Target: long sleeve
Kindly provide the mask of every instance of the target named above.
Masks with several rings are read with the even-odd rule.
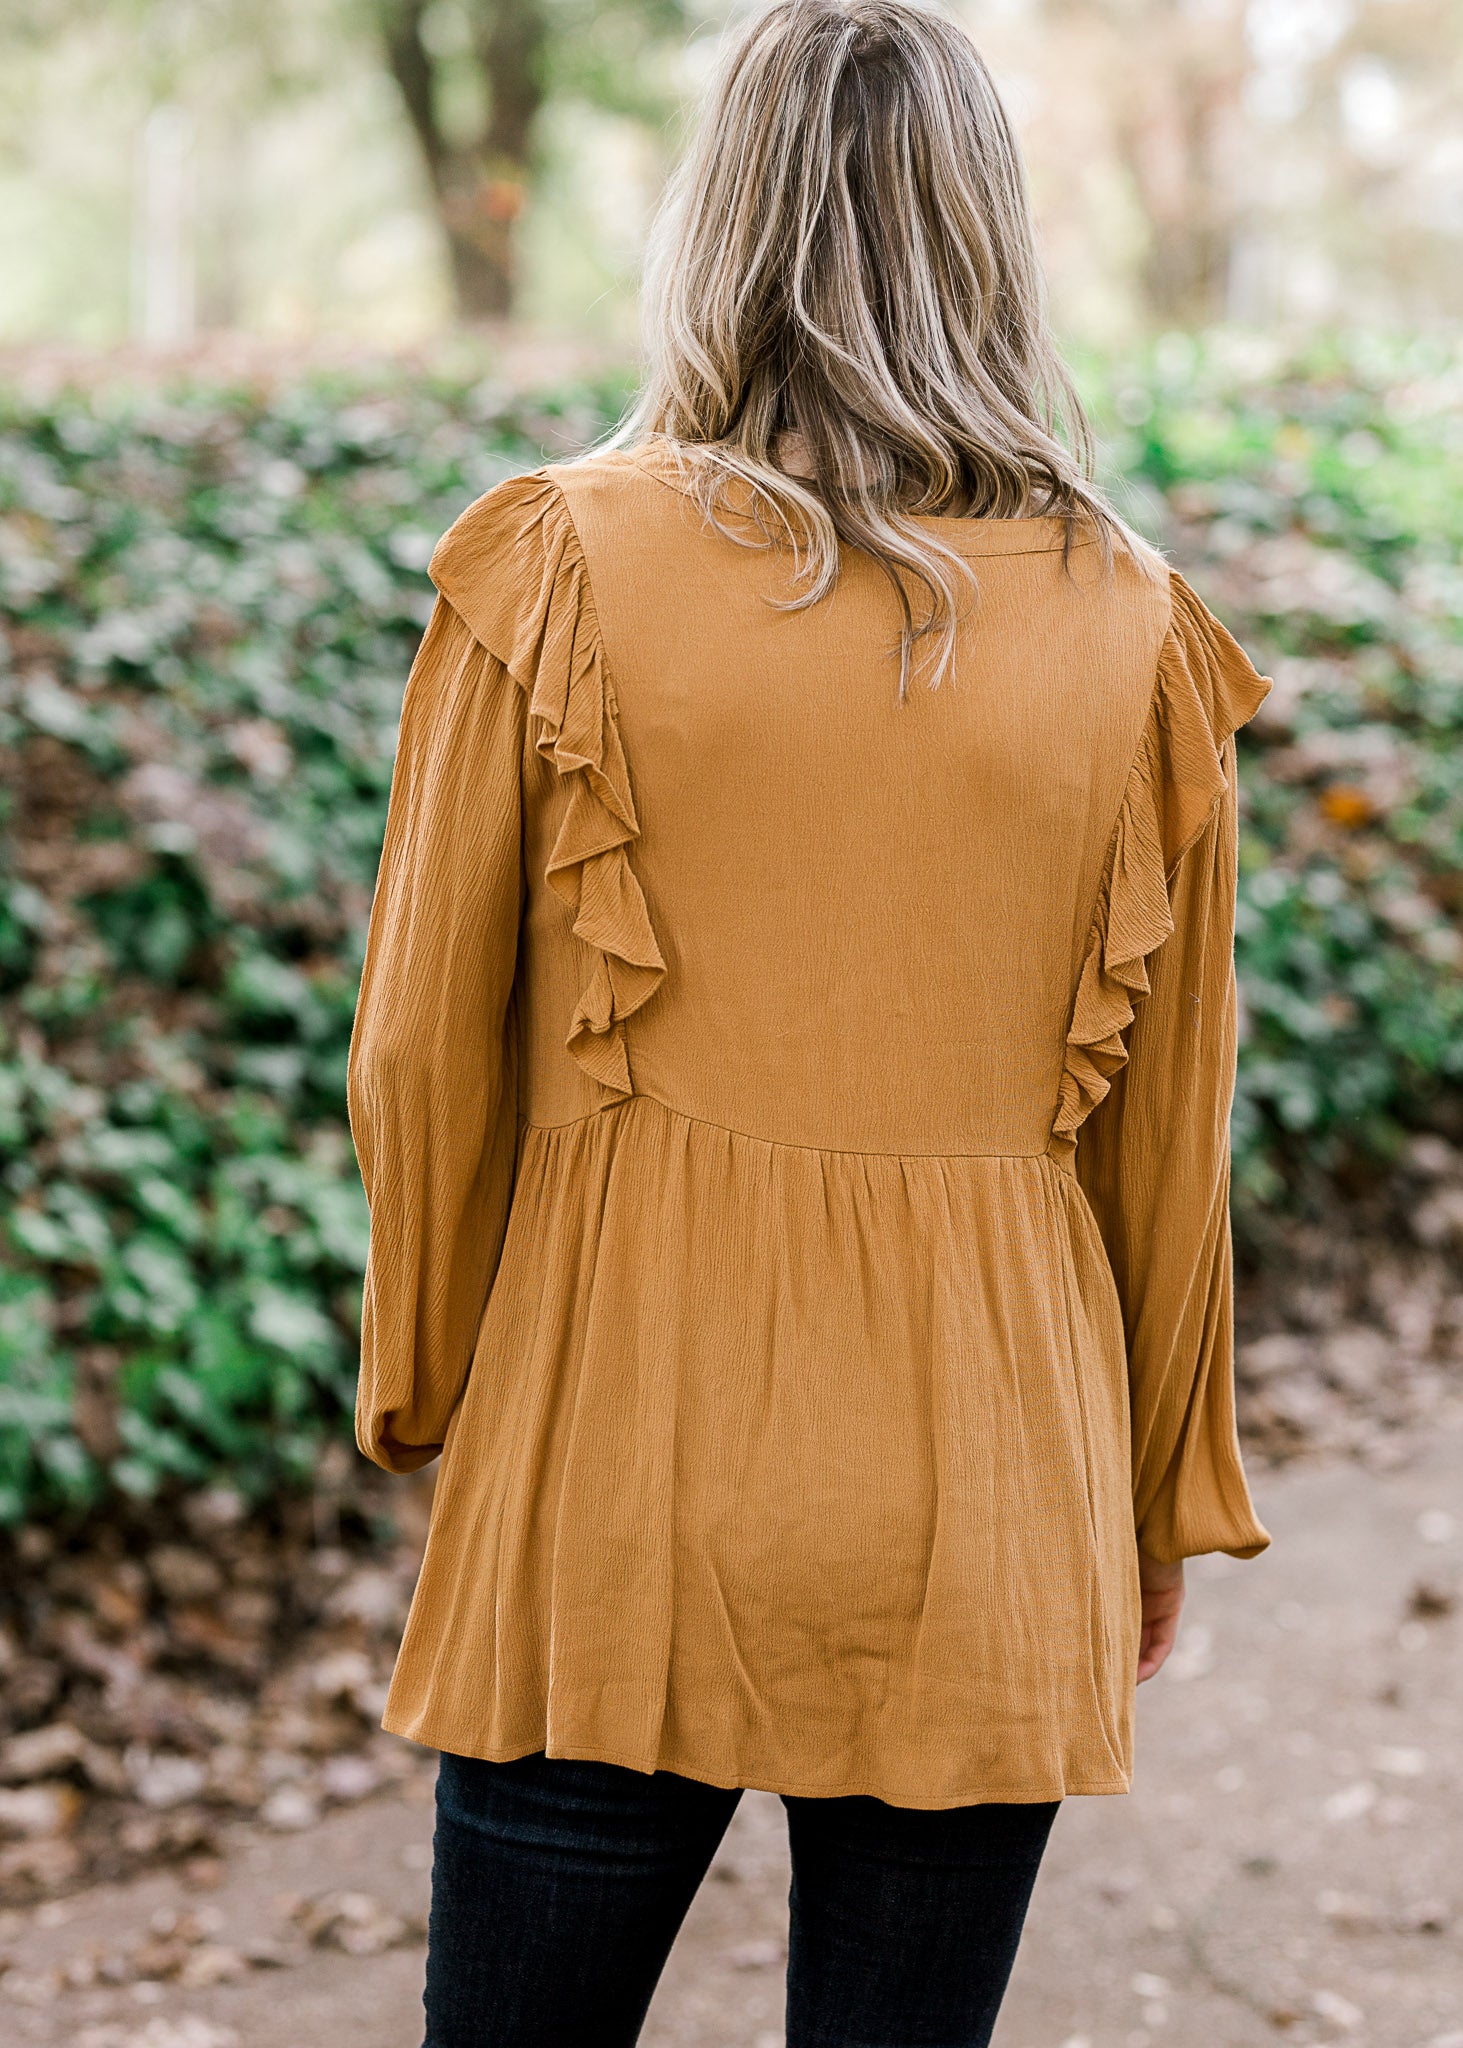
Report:
[[[1235,1078],[1237,1001],[1233,956],[1236,842],[1235,750],[1232,738],[1222,748],[1227,787],[1208,825],[1180,860],[1168,892],[1175,930],[1151,960],[1149,994],[1136,1009],[1127,1062],[1080,1133],[1075,1164],[1109,1254],[1123,1310],[1128,1343],[1135,1511],[1140,1547],[1162,1562],[1217,1549],[1241,1558],[1257,1555],[1271,1540],[1256,1517],[1242,1467],[1235,1422],[1229,1118]]]
[[[516,1048],[512,1002],[523,891],[519,794],[526,710],[522,690],[440,595],[408,679],[348,1067],[348,1113],[370,1211],[370,1243],[364,1290],[356,1430],[360,1450],[390,1471],[412,1471],[438,1454],[466,1378],[506,1227],[516,1144]]]
[[[1229,1122],[1236,1074],[1237,996],[1234,960],[1238,811],[1234,731],[1253,713],[1271,685],[1175,571],[1170,627],[1162,649],[1151,711],[1125,795],[1074,1013],[1060,1130],[1075,1146],[1074,1169],[1095,1216],[1118,1289],[1128,1350],[1134,1511],[1140,1548],[1161,1562],[1214,1550],[1251,1558],[1270,1543],[1250,1498],[1236,1434]]]

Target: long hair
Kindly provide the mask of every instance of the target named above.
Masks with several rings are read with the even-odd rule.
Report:
[[[1109,571],[1115,541],[1154,561],[1093,484],[1093,438],[1080,400],[1050,334],[1020,150],[985,62],[960,26],[916,0],[773,0],[731,37],[692,144],[671,182],[652,234],[644,289],[647,375],[635,407],[605,445],[622,447],[658,436],[675,455],[705,515],[724,528],[730,506],[751,514],[752,539],[791,550],[794,607],[817,603],[837,582],[840,544],[866,552],[888,577],[900,602],[900,694],[905,695],[917,644],[927,642],[932,687],[950,670],[961,586],[974,595],[974,572],[930,517],[1061,517],[1067,555],[1077,536],[1098,538]]]

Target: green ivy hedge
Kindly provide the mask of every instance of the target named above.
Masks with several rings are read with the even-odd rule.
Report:
[[[1237,950],[1246,1019],[1234,1121],[1238,1226],[1254,1245],[1268,1206],[1294,1207],[1377,1186],[1412,1130],[1431,1127],[1463,1137],[1463,493],[1463,361],[1439,344],[1387,345],[1361,338],[1287,364],[1251,344],[1230,355],[1171,336],[1144,378],[1114,377],[1108,392],[1116,467],[1140,495],[1150,523],[1277,684],[1259,718],[1242,736],[1246,812]]]
[[[226,1476],[255,1496],[309,1477],[322,1435],[344,1429],[352,1398],[366,1219],[344,1114],[344,1065],[403,682],[430,604],[424,568],[433,540],[463,505],[502,476],[586,441],[614,414],[623,391],[587,391],[532,405],[480,384],[311,379],[286,387],[0,399],[0,1521]],[[1408,1129],[1459,1127],[1463,1016],[1457,923],[1463,904],[1463,603],[1457,369],[1419,349],[1248,364],[1173,337],[1145,363],[1092,375],[1120,490],[1279,682],[1271,705],[1245,736],[1246,830],[1240,948],[1248,1023],[1235,1125],[1241,1220],[1385,1170]]]
[[[309,1475],[322,1432],[338,1430],[351,1402],[367,1219],[344,1116],[345,1061],[404,678],[431,605],[425,567],[435,535],[490,484],[600,431],[620,394],[572,394],[545,406],[518,405],[490,386],[358,388],[323,380],[283,389],[0,400],[0,734],[5,800],[0,873],[0,1519],[15,1520],[32,1505],[87,1507],[113,1486],[136,1496],[218,1475],[258,1495]]]

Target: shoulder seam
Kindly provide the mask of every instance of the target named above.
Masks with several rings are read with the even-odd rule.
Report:
[[[603,634],[588,559],[569,499],[553,470],[558,466],[547,462],[531,470],[524,470],[502,479],[464,508],[437,541],[427,573],[437,593],[462,620],[477,645],[508,667],[506,660],[481,636],[469,615],[439,581],[434,569],[450,537],[497,494],[531,482],[552,493],[553,503],[566,523],[583,576],[586,622],[601,650],[605,694],[611,710],[618,712],[618,702],[604,652]],[[547,506],[536,523],[541,534]]]

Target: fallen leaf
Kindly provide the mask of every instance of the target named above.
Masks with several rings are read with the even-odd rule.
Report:
[[[82,1804],[81,1796],[73,1785],[61,1782],[43,1782],[12,1789],[0,1789],[0,1834],[35,1839],[63,1834],[74,1824]]]

